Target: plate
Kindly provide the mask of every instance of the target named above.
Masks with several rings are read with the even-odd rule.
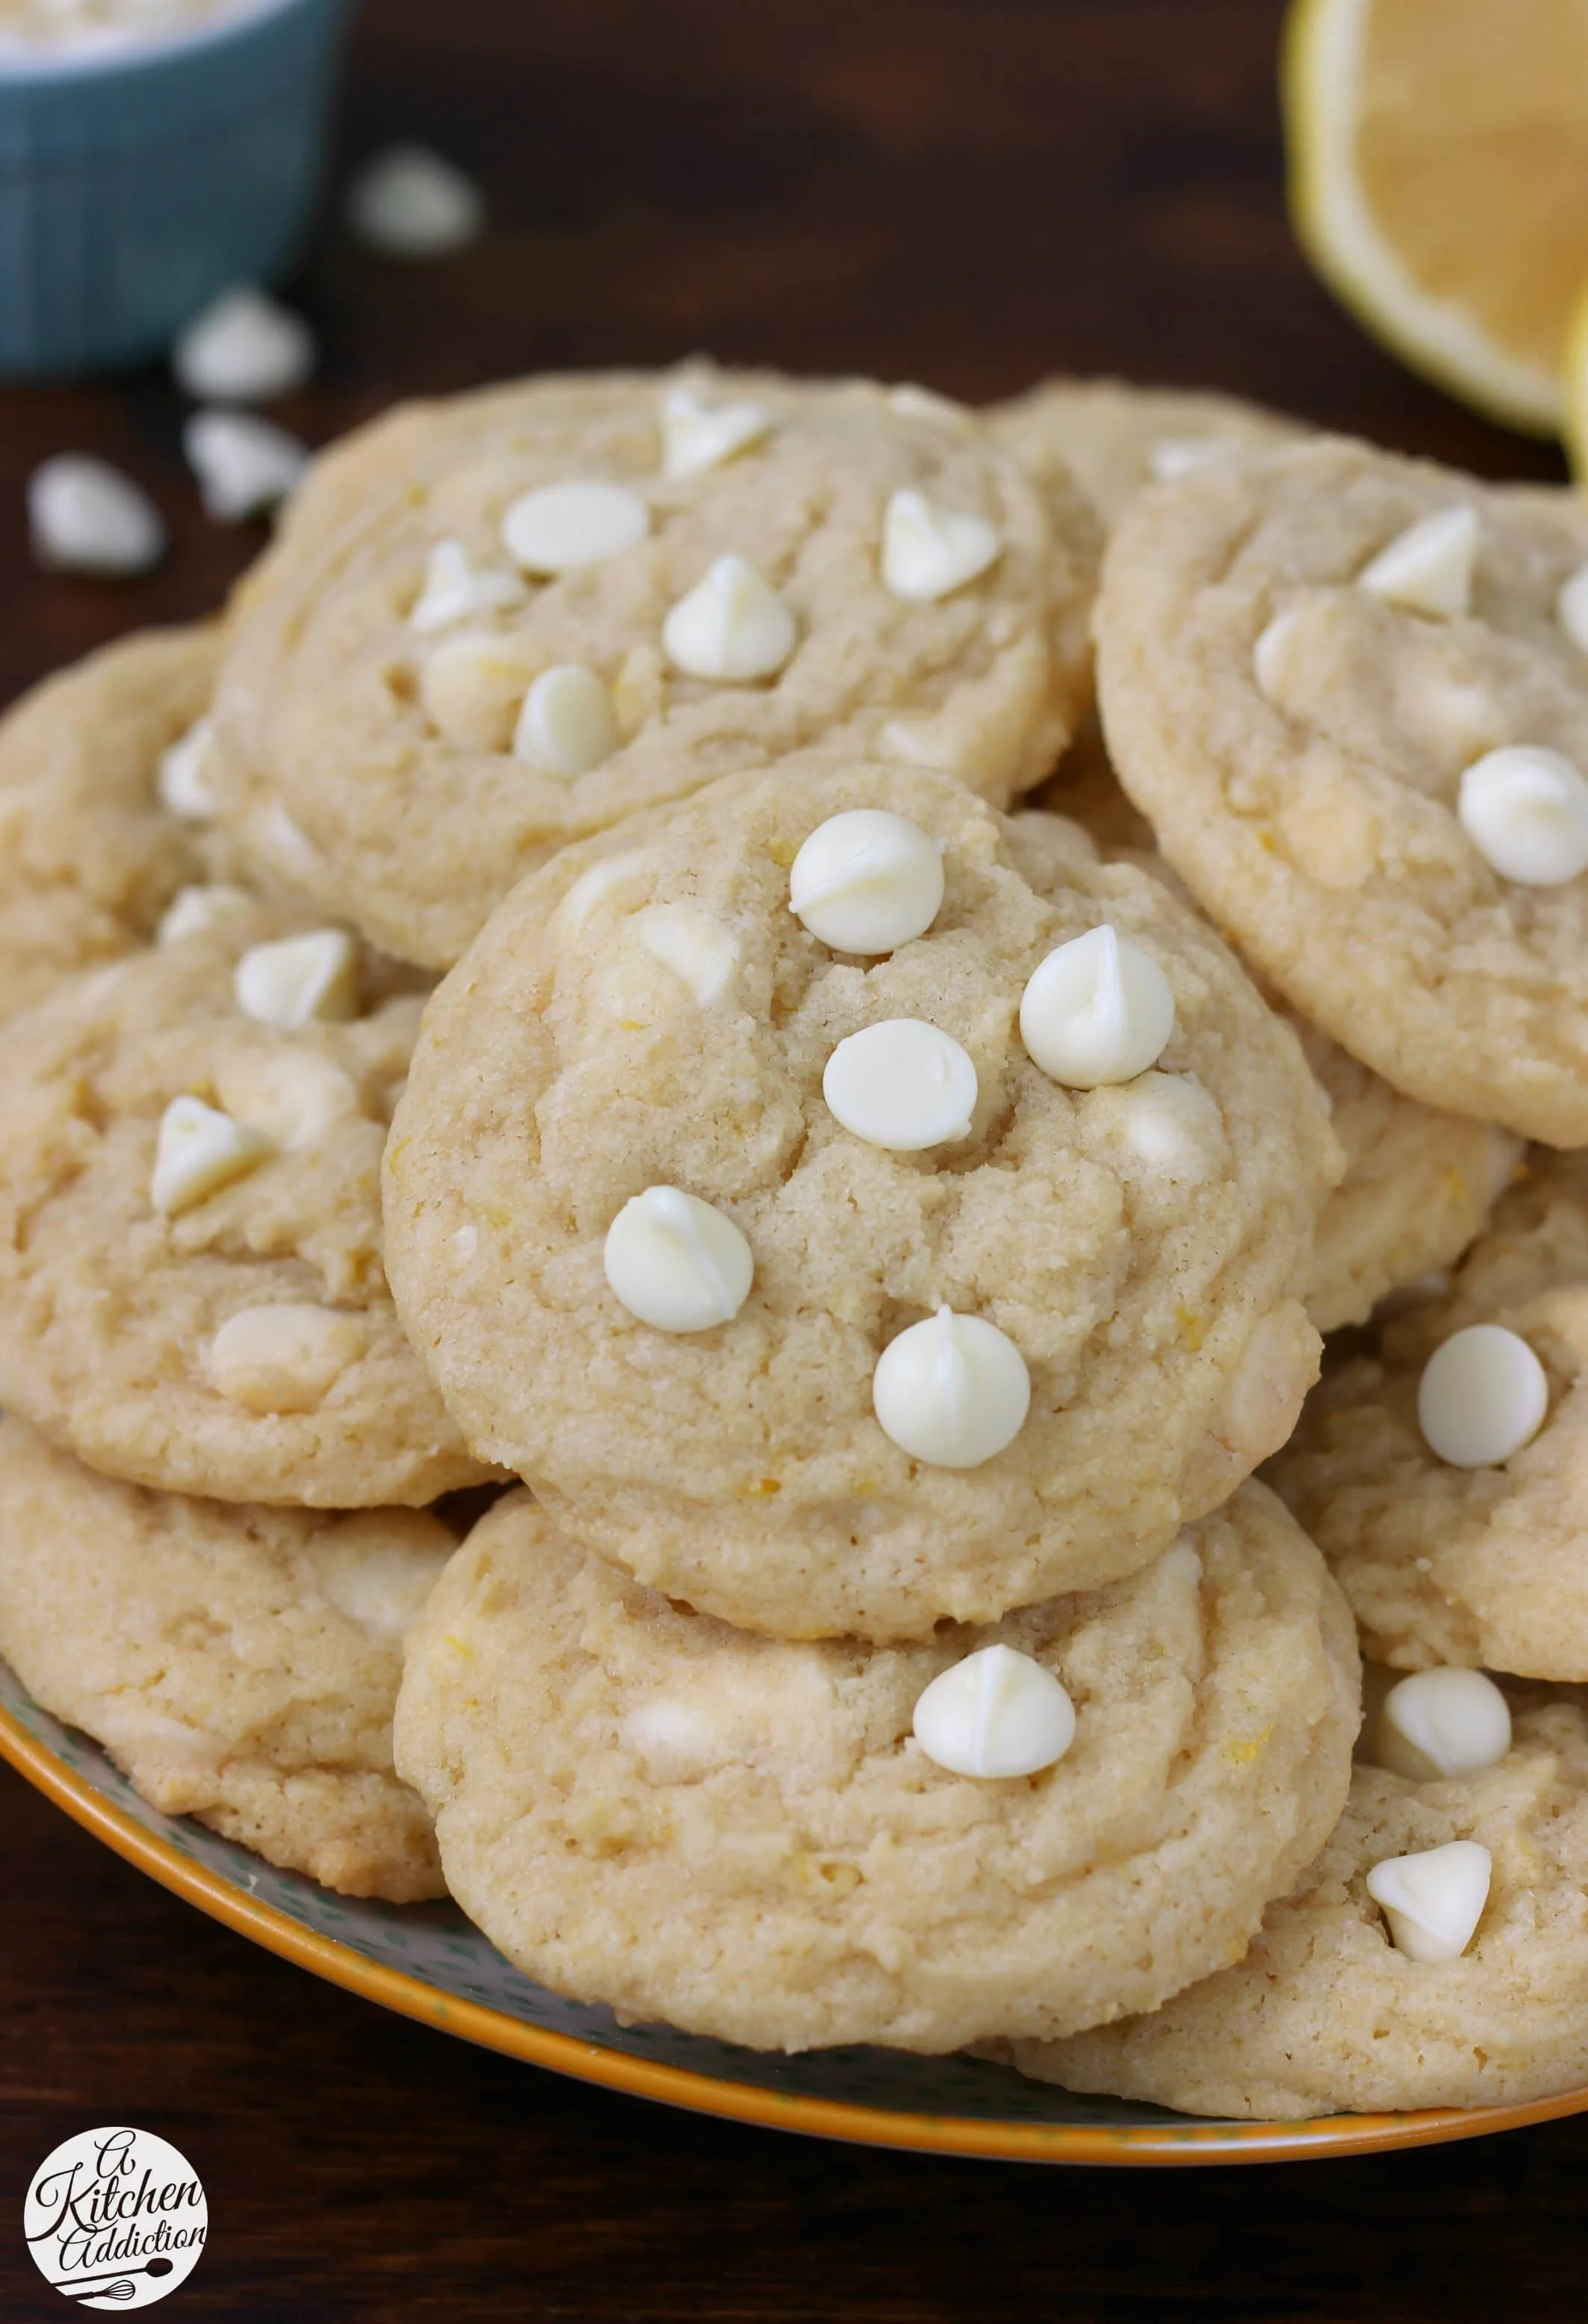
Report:
[[[226,1925],[329,1981],[441,2031],[573,2078],[692,2110],[773,2128],[881,2146],[1030,2162],[1124,2165],[1292,2161],[1472,2137],[1588,2109],[1588,2089],[1526,2106],[1256,2124],[1207,2120],[1026,2082],[1008,2070],[962,2056],[931,2059],[864,2047],[774,2057],[654,2025],[621,2026],[607,2010],[559,1998],[517,1972],[453,1905],[395,1906],[338,1896],[224,1840],[191,1820],[164,1814],[143,1802],[97,1745],[42,1711],[0,1662],[0,1756],[114,1851]]]

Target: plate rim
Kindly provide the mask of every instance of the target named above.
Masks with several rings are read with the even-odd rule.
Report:
[[[232,1883],[125,1812],[0,1703],[0,1757],[45,1797],[123,1859],[227,1928],[326,1981],[411,2020],[576,2080],[720,2119],[872,2147],[1050,2164],[1151,2167],[1289,2162],[1361,2154],[1486,2135],[1588,2110],[1588,2089],[1510,2107],[1323,2117],[1281,2123],[1098,2125],[1005,2122],[950,2115],[909,2114],[835,2099],[785,2094],[648,2060],[527,2023],[491,2006],[450,1995],[314,1930]]]

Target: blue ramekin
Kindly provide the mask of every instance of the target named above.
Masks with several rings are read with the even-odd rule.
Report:
[[[254,5],[177,37],[107,51],[0,59],[0,375],[34,376],[134,364],[157,353],[210,297],[232,281],[268,280],[290,263],[313,212],[320,188],[340,46],[351,0],[254,0]]]

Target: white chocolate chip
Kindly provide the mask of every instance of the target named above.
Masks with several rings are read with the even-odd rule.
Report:
[[[260,1165],[272,1150],[272,1141],[255,1128],[240,1123],[192,1095],[182,1095],[168,1103],[160,1123],[149,1196],[153,1208],[166,1217],[177,1216]]]
[[[1129,1081],[1155,1065],[1175,1029],[1174,997],[1159,966],[1144,952],[1104,923],[1049,953],[1029,979],[1020,1004],[1020,1028],[1025,1047],[1038,1067],[1063,1086],[1086,1089]]]
[[[427,652],[420,671],[418,696],[427,717],[440,734],[464,750],[497,751],[510,744],[534,667],[529,641],[522,637],[488,631],[466,631],[439,642]]]
[[[883,517],[882,576],[891,595],[914,602],[932,602],[946,596],[986,571],[1000,557],[1002,543],[994,526],[979,515],[940,509],[918,490],[903,488],[891,493]]]
[[[451,1239],[451,1245],[454,1255],[458,1261],[466,1265],[476,1257],[478,1247],[478,1229],[470,1220],[454,1231]]]
[[[1588,563],[1577,568],[1562,585],[1556,599],[1556,615],[1561,626],[1573,644],[1581,651],[1588,653]]]
[[[612,691],[594,671],[579,664],[560,664],[541,671],[528,688],[514,733],[513,751],[519,761],[561,779],[573,779],[596,769],[612,755],[620,742]]]
[[[226,1400],[259,1414],[298,1412],[314,1409],[365,1345],[365,1327],[355,1318],[312,1304],[282,1303],[242,1309],[226,1319],[211,1340],[208,1368],[217,1389]]]
[[[1395,1948],[1412,1960],[1426,1964],[1448,1962],[1463,1955],[1475,1932],[1489,1895],[1492,1866],[1491,1852],[1480,1843],[1460,1840],[1424,1851],[1387,1858],[1371,1868],[1366,1877],[1367,1892],[1384,1911]]]
[[[964,432],[974,424],[974,415],[966,406],[918,383],[906,382],[894,386],[887,392],[888,405],[900,417]]]
[[[1161,483],[1173,482],[1224,464],[1235,457],[1236,447],[1227,438],[1214,433],[1193,438],[1168,438],[1153,440],[1147,449],[1147,466],[1153,480]]]
[[[1272,617],[1260,633],[1253,650],[1253,673],[1259,689],[1270,702],[1281,699],[1285,684],[1285,668],[1288,644],[1297,628],[1298,609],[1291,606]]]
[[[605,903],[617,903],[625,893],[632,894],[644,880],[648,861],[642,851],[628,850],[600,859],[576,880],[561,899],[553,915],[552,925],[564,941],[581,933],[594,912]]]
[[[698,1005],[705,1007],[718,1000],[727,989],[739,956],[739,945],[729,930],[697,906],[688,903],[651,905],[638,915],[633,926],[642,948],[684,982]]]
[[[798,634],[795,618],[779,594],[746,559],[734,554],[716,558],[696,586],[670,608],[662,625],[662,641],[670,659],[684,674],[712,681],[743,683],[771,676],[782,669],[795,650]]]
[[[157,779],[158,797],[167,812],[182,820],[203,821],[214,815],[215,798],[204,770],[214,734],[212,720],[203,717],[160,754]]]
[[[1463,1779],[1497,1765],[1511,1748],[1511,1717],[1504,1693],[1485,1673],[1473,1669],[1436,1668],[1412,1674],[1391,1685],[1380,1709],[1372,1748],[1376,1763],[1412,1781]]]
[[[234,993],[239,1009],[254,1021],[285,1031],[295,1031],[313,1021],[346,1021],[357,1014],[356,950],[350,936],[339,929],[324,929],[251,946],[238,960],[234,975]]]
[[[437,543],[430,550],[421,589],[409,614],[408,626],[412,632],[423,633],[461,621],[491,614],[522,603],[526,593],[518,575],[503,568],[475,566],[462,542],[448,539]]]
[[[746,1239],[734,1223],[713,1206],[679,1189],[659,1185],[629,1200],[613,1222],[605,1238],[604,1259],[606,1280],[621,1305],[639,1320],[659,1329],[682,1333],[704,1331],[734,1319],[747,1297],[753,1277],[753,1258]]]
[[[867,956],[887,954],[928,931],[941,907],[944,891],[943,860],[937,845],[915,824],[888,811],[859,808],[830,817],[809,835],[799,851],[790,871],[790,909],[814,936],[833,949]]]
[[[182,439],[185,456],[198,481],[205,513],[219,523],[236,522],[275,506],[293,492],[309,466],[311,455],[301,440],[255,415],[211,408],[196,413],[185,425]]]
[[[662,398],[661,424],[663,448],[662,474],[670,480],[681,479],[717,466],[765,436],[771,425],[771,415],[765,407],[750,400],[707,407],[691,389],[680,387],[668,391]]]
[[[321,859],[300,828],[279,802],[272,802],[258,828],[262,853],[286,868],[296,876],[310,880],[321,867]]]
[[[1436,617],[1451,618],[1466,615],[1470,608],[1473,576],[1479,543],[1479,524],[1475,510],[1470,504],[1459,504],[1432,512],[1407,528],[1373,558],[1358,577],[1356,586],[1398,607]]]
[[[928,1465],[957,1469],[979,1467],[1011,1444],[1023,1425],[1029,1406],[1030,1382],[1023,1357],[1004,1333],[978,1315],[955,1313],[945,1304],[929,1318],[907,1328],[884,1348],[873,1372],[872,1395],[874,1415],[887,1436],[905,1452]]]
[[[1547,1410],[1547,1379],[1538,1358],[1523,1338],[1501,1325],[1480,1324],[1454,1333],[1431,1356],[1422,1372],[1417,1393],[1417,1419],[1425,1440],[1438,1458],[1457,1468],[1475,1468],[1502,1463],[1532,1441],[1542,1425]]]
[[[308,324],[253,284],[241,284],[221,293],[183,328],[173,347],[171,364],[180,387],[198,401],[259,403],[290,392],[309,379],[316,359],[315,337]]]
[[[1463,826],[1484,859],[1500,877],[1526,885],[1556,886],[1574,879],[1588,868],[1588,781],[1573,763],[1554,750],[1523,744],[1492,751],[1464,770],[1460,781],[1456,811]]]
[[[1229,1160],[1228,1144],[1217,1103],[1197,1081],[1153,1070],[1122,1086],[1105,1086],[1088,1095],[1085,1118],[1121,1148],[1138,1172],[1178,1185],[1198,1185],[1222,1174]]]
[[[365,1518],[345,1523],[316,1543],[312,1557],[319,1592],[338,1610],[376,1637],[401,1638],[420,1618],[448,1559],[449,1548],[392,1537],[383,1515],[372,1511]]]
[[[650,531],[650,515],[644,502],[624,487],[599,481],[574,480],[526,492],[510,505],[503,520],[502,539],[509,555],[522,570],[538,576],[553,576],[600,563],[637,545]]]
[[[32,543],[35,560],[47,568],[113,578],[142,575],[159,562],[168,544],[164,521],[151,498],[127,476],[103,461],[82,455],[63,454],[45,461],[29,478],[27,499]]]
[[[249,908],[253,900],[245,890],[223,882],[204,886],[188,886],[180,890],[160,919],[156,930],[156,942],[162,945],[178,942],[194,935],[208,934],[226,918]]]
[[[1069,1749],[1077,1726],[1072,1701],[1060,1682],[1035,1659],[1002,1643],[974,1652],[934,1678],[918,1699],[913,1714],[913,1733],[925,1756],[950,1773],[968,1777],[1002,1779],[1028,1776],[1057,1764]]]
[[[382,254],[412,262],[432,261],[455,253],[477,239],[485,226],[485,205],[477,187],[445,158],[421,144],[393,145],[372,157],[354,180],[346,202],[347,224],[361,241]]]
[[[878,1022],[840,1041],[830,1056],[823,1076],[823,1094],[829,1110],[843,1127],[866,1142],[892,1151],[915,1152],[968,1136],[979,1089],[974,1064],[960,1044],[937,1027],[917,1019],[894,1019]]]
[[[265,1051],[245,1046],[223,1061],[217,1074],[217,1093],[226,1113],[264,1134],[273,1147],[298,1151],[315,1143],[334,1122],[360,1113],[358,1092],[349,1074],[312,1049],[277,1047]]]

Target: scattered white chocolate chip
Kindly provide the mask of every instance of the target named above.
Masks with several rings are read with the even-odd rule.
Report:
[[[940,908],[944,892],[943,860],[938,845],[909,820],[885,810],[858,808],[830,817],[813,831],[799,850],[790,871],[790,909],[814,936],[833,949],[871,957],[888,953],[928,931]]]
[[[651,515],[643,501],[623,487],[601,481],[573,480],[529,491],[512,502],[503,519],[502,538],[508,553],[523,571],[539,576],[554,576],[599,563],[636,545],[649,534]]]
[[[915,602],[933,602],[949,595],[986,571],[1002,553],[1002,541],[995,527],[980,515],[940,509],[917,489],[900,489],[891,493],[883,516],[881,576],[891,595]]]
[[[679,386],[665,392],[661,403],[662,473],[668,479],[678,480],[714,468],[764,437],[771,426],[771,415],[764,406],[749,400],[707,407],[690,388]]]
[[[337,1609],[366,1629],[385,1638],[401,1638],[419,1618],[448,1559],[449,1547],[392,1537],[385,1514],[373,1511],[340,1524],[333,1533],[320,1536],[312,1553],[318,1589]]]
[[[1229,1162],[1229,1148],[1218,1106],[1208,1092],[1196,1080],[1149,1070],[1123,1086],[1101,1087],[1088,1098],[1084,1119],[1103,1130],[1142,1172],[1181,1185],[1200,1184],[1220,1174]]]
[[[254,1020],[284,1031],[298,1030],[313,1021],[346,1021],[357,1013],[356,953],[352,937],[344,930],[327,928],[251,946],[238,960],[234,975],[234,993],[239,1009]]]
[[[647,858],[642,850],[628,850],[602,858],[577,878],[562,898],[552,917],[552,925],[564,940],[581,933],[593,913],[605,902],[614,902],[638,887],[644,878]]]
[[[347,223],[359,240],[385,255],[414,262],[430,261],[453,254],[475,240],[483,230],[486,210],[478,188],[443,156],[420,144],[407,143],[390,147],[374,156],[358,173],[349,190],[346,205]]]
[[[172,1218],[255,1168],[272,1150],[271,1140],[254,1128],[239,1122],[192,1095],[175,1097],[165,1109],[159,1126],[149,1196],[155,1211]]]
[[[209,931],[240,909],[247,909],[253,900],[242,888],[224,883],[187,886],[179,890],[157,924],[155,942],[163,945]]]
[[[1503,878],[1526,885],[1554,886],[1574,880],[1588,868],[1588,779],[1561,753],[1541,746],[1519,745],[1491,751],[1465,770],[1460,780],[1456,810],[1463,827],[1491,867]]]
[[[734,1318],[748,1295],[753,1277],[753,1259],[748,1240],[728,1218],[711,1205],[676,1187],[657,1185],[629,1200],[614,1220],[605,1238],[604,1261],[607,1282],[622,1305],[642,1322],[665,1331],[685,1333],[706,1330]]]
[[[306,1047],[278,1047],[264,1051],[245,1044],[221,1063],[217,1074],[217,1093],[226,1112],[265,1135],[274,1148],[298,1151],[315,1143],[336,1121],[360,1112],[359,1093],[350,1076],[329,1059]]]
[[[720,998],[728,987],[739,956],[739,945],[730,931],[697,905],[681,903],[651,905],[638,915],[633,925],[642,946],[685,984],[698,1005],[705,1007]]]
[[[663,622],[662,641],[670,660],[684,674],[711,681],[743,683],[774,675],[784,667],[793,651],[799,636],[794,616],[779,594],[746,559],[732,553],[716,558],[695,587],[672,605]]]
[[[1297,606],[1287,606],[1283,613],[1275,613],[1251,651],[1251,672],[1258,683],[1258,690],[1271,702],[1277,702],[1286,682],[1286,648],[1293,636]]]
[[[1470,608],[1473,576],[1479,543],[1479,524],[1475,510],[1470,504],[1458,504],[1435,512],[1413,523],[1379,552],[1357,577],[1356,586],[1395,606],[1436,617],[1451,618],[1466,615]]]
[[[409,614],[408,627],[420,633],[509,608],[522,602],[526,593],[519,575],[503,568],[475,566],[462,542],[450,539],[436,543],[429,552],[420,592]]]
[[[47,459],[29,478],[27,500],[32,549],[37,561],[48,568],[107,577],[126,577],[143,574],[159,562],[168,544],[165,524],[152,500],[132,480],[106,462],[86,456],[68,454]]]
[[[160,754],[157,777],[157,795],[167,812],[183,820],[203,821],[214,815],[215,798],[204,770],[215,731],[210,718],[203,717]]]
[[[895,1019],[880,1021],[840,1041],[831,1054],[823,1075],[823,1095],[829,1110],[843,1127],[869,1144],[894,1151],[915,1152],[968,1136],[979,1089],[974,1064],[960,1044],[936,1026],[917,1019]]]
[[[1395,1948],[1415,1962],[1429,1964],[1451,1961],[1463,1955],[1475,1932],[1489,1895],[1492,1866],[1491,1852],[1480,1843],[1461,1840],[1426,1850],[1388,1858],[1372,1867],[1366,1877],[1367,1892],[1384,1911]]]
[[[918,1698],[913,1715],[914,1737],[928,1758],[952,1774],[976,1778],[1018,1778],[1036,1774],[1057,1763],[1070,1748],[1077,1725],[1073,1702],[1060,1682],[1033,1658],[1002,1643],[979,1649],[937,1675]]]
[[[222,292],[186,326],[172,347],[171,366],[179,385],[196,401],[253,403],[287,394],[308,380],[316,360],[316,342],[309,325],[254,284],[240,284]]]
[[[419,700],[427,717],[439,733],[461,748],[494,752],[510,745],[533,669],[529,641],[517,635],[489,631],[463,631],[428,650],[419,671]]]
[[[1020,1029],[1027,1052],[1040,1069],[1061,1085],[1086,1089],[1129,1081],[1155,1065],[1174,1031],[1175,1008],[1172,992],[1160,968],[1147,954],[1104,923],[1049,953],[1027,982],[1020,1010]]]
[[[978,1467],[1004,1449],[1020,1431],[1029,1406],[1030,1379],[1020,1352],[1002,1331],[978,1315],[956,1313],[943,1304],[931,1317],[907,1328],[885,1347],[873,1372],[872,1395],[874,1415],[887,1436],[905,1452],[928,1465],[957,1469]]]
[[[310,880],[321,867],[321,857],[297,824],[279,802],[272,802],[257,830],[263,853],[297,876]]]
[[[542,670],[529,687],[515,729],[512,751],[522,763],[562,779],[574,779],[604,763],[619,746],[617,722],[612,692],[596,672],[579,664],[560,664]]]
[[[1454,1333],[1430,1357],[1422,1372],[1417,1391],[1417,1416],[1423,1437],[1438,1458],[1455,1467],[1475,1468],[1502,1463],[1534,1439],[1547,1411],[1547,1380],[1539,1360],[1527,1342],[1511,1330],[1494,1324],[1479,1324]]]
[[[1560,587],[1556,600],[1556,617],[1570,641],[1580,651],[1588,652],[1588,564],[1584,564],[1569,576]]]
[[[308,1411],[318,1406],[335,1382],[363,1351],[366,1340],[364,1326],[353,1317],[311,1304],[283,1303],[244,1308],[228,1317],[213,1336],[209,1351],[209,1371],[217,1389],[227,1400],[259,1414]]]
[[[1298,609],[1292,607],[1281,611],[1271,618],[1259,636],[1253,650],[1253,673],[1259,689],[1271,701],[1278,701],[1283,691],[1288,642],[1296,631]]]
[[[1504,1693],[1485,1673],[1473,1669],[1442,1667],[1414,1673],[1392,1684],[1380,1705],[1373,1739],[1373,1757],[1377,1764],[1411,1780],[1460,1779],[1491,1768],[1505,1757],[1511,1746],[1511,1717]]]
[[[1235,456],[1236,447],[1228,438],[1214,433],[1199,437],[1159,438],[1149,445],[1146,463],[1153,481],[1163,483],[1173,482],[1224,464]]]
[[[476,1257],[478,1247],[478,1229],[471,1220],[454,1231],[451,1239],[451,1247],[457,1260],[466,1265]]]
[[[236,522],[275,506],[294,490],[309,466],[311,454],[299,438],[255,415],[210,408],[194,414],[185,425],[182,440],[185,456],[197,479],[206,513],[218,523]]]
[[[888,406],[899,416],[941,427],[950,427],[961,433],[974,424],[974,415],[966,406],[916,383],[905,382],[891,387],[887,392]]]

